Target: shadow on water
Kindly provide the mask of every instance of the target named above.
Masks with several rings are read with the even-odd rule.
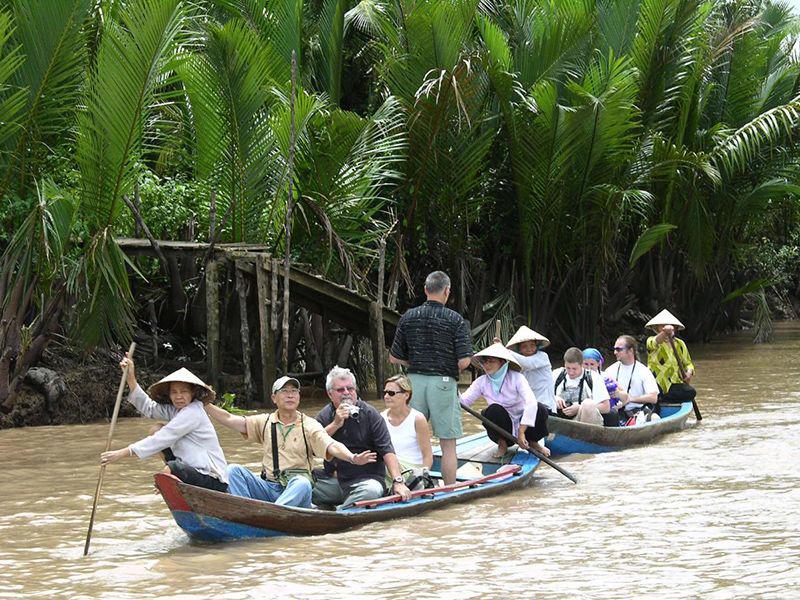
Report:
[[[692,348],[698,367],[697,387],[705,421],[655,444],[609,455],[567,457],[564,462],[581,480],[577,487],[543,466],[532,488],[466,505],[449,507],[407,520],[375,524],[341,534],[302,538],[290,537],[213,545],[192,543],[175,524],[158,495],[150,493],[156,459],[115,464],[107,472],[89,558],[81,555],[98,471],[97,458],[105,442],[107,423],[0,431],[0,451],[7,461],[0,511],[0,598],[256,598],[451,598],[461,600],[513,594],[537,597],[617,598],[624,596],[663,598],[789,597],[800,582],[800,491],[800,414],[798,410],[800,366],[793,358],[800,346],[800,326],[786,323],[777,329],[775,344],[754,346],[746,333]],[[229,461],[258,469],[260,451],[227,430],[219,433]],[[142,419],[128,419],[118,423],[117,445],[144,436],[150,423]],[[304,409],[311,414],[323,403],[317,398]],[[478,425],[467,420],[467,431],[478,431]]]

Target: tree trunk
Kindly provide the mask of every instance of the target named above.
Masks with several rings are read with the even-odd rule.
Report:
[[[206,306],[207,324],[206,328],[207,344],[207,361],[208,379],[215,391],[219,388],[220,354],[220,313],[219,298],[218,261],[212,261],[207,265],[205,273],[206,289]]]
[[[244,393],[246,402],[251,402],[254,398],[254,389],[251,365],[251,352],[250,343],[249,320],[247,306],[249,291],[249,282],[245,280],[244,274],[239,267],[235,268],[236,285],[239,301],[239,308],[241,340],[242,359],[244,375]]]

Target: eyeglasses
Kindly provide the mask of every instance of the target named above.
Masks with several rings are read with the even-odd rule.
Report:
[[[292,388],[282,388],[277,391],[277,393],[281,393],[285,395],[299,395],[300,391],[298,388],[290,387]]]
[[[334,391],[341,394],[347,391],[352,392],[356,390],[356,386],[348,386],[344,387],[334,388]]]
[[[614,347],[613,350],[615,352],[622,352],[630,348],[628,347]]]
[[[385,390],[387,389],[383,390],[383,394],[392,397],[397,394],[401,394],[406,392],[403,390],[399,390],[395,391],[391,390]]]

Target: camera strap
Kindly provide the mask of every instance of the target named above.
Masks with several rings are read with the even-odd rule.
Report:
[[[280,476],[279,459],[278,454],[277,431],[277,426],[276,422],[272,422],[270,427],[271,433],[272,460],[273,464],[273,474],[275,481],[279,481]]]

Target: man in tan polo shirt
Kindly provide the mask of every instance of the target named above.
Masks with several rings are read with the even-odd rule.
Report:
[[[282,505],[307,508],[311,506],[313,457],[328,458],[334,457],[353,464],[362,465],[376,461],[376,453],[369,450],[355,455],[342,444],[334,440],[316,420],[299,412],[300,394],[298,380],[285,376],[276,380],[272,388],[272,399],[277,408],[274,413],[249,416],[232,415],[223,409],[212,404],[206,404],[205,408],[210,417],[221,424],[241,433],[245,439],[263,445],[262,471],[260,478],[249,470],[239,465],[228,465],[229,493]]]

